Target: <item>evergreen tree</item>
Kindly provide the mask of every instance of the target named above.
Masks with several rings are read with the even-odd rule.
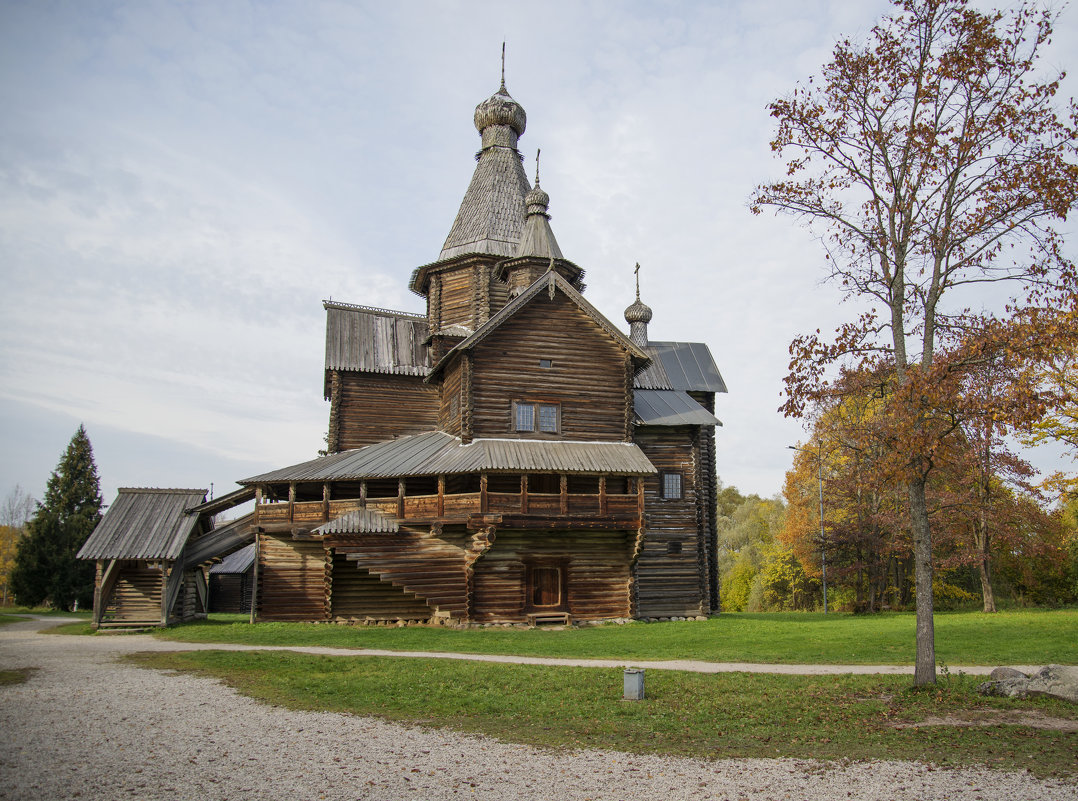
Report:
[[[94,566],[91,562],[76,559],[76,554],[100,520],[102,502],[98,477],[91,444],[84,428],[81,424],[68,446],[56,469],[49,478],[43,500],[37,506],[27,528],[27,533],[19,542],[11,577],[12,590],[18,603],[33,606],[49,601],[58,608],[69,609],[76,600],[83,606],[90,606],[93,600]]]

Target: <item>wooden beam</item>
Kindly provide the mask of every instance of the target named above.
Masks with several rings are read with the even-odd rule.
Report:
[[[608,508],[606,478],[605,474],[599,477],[599,494],[600,514],[603,515],[607,514]]]
[[[560,475],[560,513],[563,515],[567,515],[569,510],[568,489],[568,475],[564,473]]]
[[[296,493],[296,482],[290,482],[288,488],[288,518],[291,522],[294,518],[294,513]]]
[[[399,518],[404,518],[405,514],[405,504],[406,482],[405,478],[398,478],[398,490],[396,516]]]
[[[257,603],[260,572],[259,565],[261,546],[261,531],[256,527],[255,532],[255,554],[252,571],[251,594],[251,600],[250,623],[256,622]]]
[[[444,516],[445,512],[445,488],[446,482],[444,473],[438,476],[438,490],[437,515],[439,518]]]
[[[102,569],[103,564],[105,560],[98,560],[97,567],[99,579],[95,594],[92,622],[94,626],[100,625],[107,607],[108,601],[116,582],[119,572],[119,560],[114,559],[108,561],[108,566]]]
[[[331,486],[329,482],[325,482],[323,485],[323,497],[322,501],[323,505],[323,520],[328,521],[329,519],[329,514],[331,494]]]
[[[487,514],[489,510],[488,487],[488,477],[486,473],[481,473],[480,478],[480,514]]]

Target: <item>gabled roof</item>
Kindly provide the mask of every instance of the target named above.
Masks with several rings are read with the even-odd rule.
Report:
[[[634,408],[637,424],[644,426],[664,426],[687,425],[722,426],[720,421],[685,392],[677,390],[655,390],[635,389],[634,394]]]
[[[431,380],[450,362],[462,352],[473,348],[489,336],[542,292],[547,292],[552,296],[555,291],[561,292],[616,341],[619,346],[631,353],[633,357],[643,362],[649,358],[648,354],[634,343],[593,306],[561,276],[553,270],[549,270],[519,295],[503,307],[475,332],[454,347],[432,368],[427,380]]]
[[[118,496],[77,554],[80,559],[157,559],[174,560],[178,558],[189,538],[199,530],[200,515],[187,513],[186,509],[200,505],[208,492],[202,489],[120,488]]]
[[[724,393],[728,390],[706,344],[691,342],[661,342],[651,341],[644,348],[652,359],[650,365],[635,376],[635,386],[639,389],[660,389]]]
[[[425,376],[430,370],[429,352],[425,342],[429,335],[427,319],[424,315],[327,301],[322,302],[327,312],[325,369],[368,372],[398,375]]]
[[[443,432],[437,431],[390,440],[323,457],[242,480],[241,485],[294,482],[324,482],[428,475],[477,473],[484,471],[576,473],[590,474],[647,475],[654,473],[655,469],[639,447],[632,443],[616,442],[586,442],[557,440],[477,439],[466,445],[459,439]]]
[[[313,534],[357,534],[380,533],[397,533],[399,529],[398,521],[374,510],[362,509],[349,512],[314,529]]]

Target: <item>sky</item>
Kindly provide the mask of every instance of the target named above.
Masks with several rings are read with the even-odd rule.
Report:
[[[881,0],[668,2],[300,1],[0,0],[0,384],[0,494],[17,485],[37,498],[80,422],[91,436],[106,504],[120,486],[211,487],[220,496],[242,478],[315,457],[328,427],[329,404],[323,399],[324,299],[423,313],[424,301],[406,288],[412,269],[436,260],[471,177],[480,140],[471,120],[475,105],[498,90],[502,41],[506,41],[506,87],[529,115],[520,146],[530,176],[541,147],[541,183],[551,197],[552,228],[566,257],[586,270],[587,298],[617,325],[634,297],[633,265],[641,263],[641,297],[653,310],[650,339],[707,342],[730,390],[716,399],[718,475],[725,485],[766,496],[779,492],[803,426],[779,414],[790,341],[800,333],[831,330],[853,312],[825,277],[823,249],[792,219],[748,212],[752,187],[784,171],[768,146],[774,130],[766,105],[820,70],[838,39],[863,37],[889,6]],[[1048,64],[1063,68],[1063,55],[1078,53],[1078,9],[1061,18]]]

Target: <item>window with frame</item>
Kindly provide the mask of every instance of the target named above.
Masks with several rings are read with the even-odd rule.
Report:
[[[516,432],[558,433],[560,429],[560,405],[555,403],[548,403],[524,401],[515,401],[514,406],[514,422]]]
[[[682,477],[681,473],[675,472],[663,472],[660,477],[661,485],[661,496],[664,500],[679,499],[683,498]]]

